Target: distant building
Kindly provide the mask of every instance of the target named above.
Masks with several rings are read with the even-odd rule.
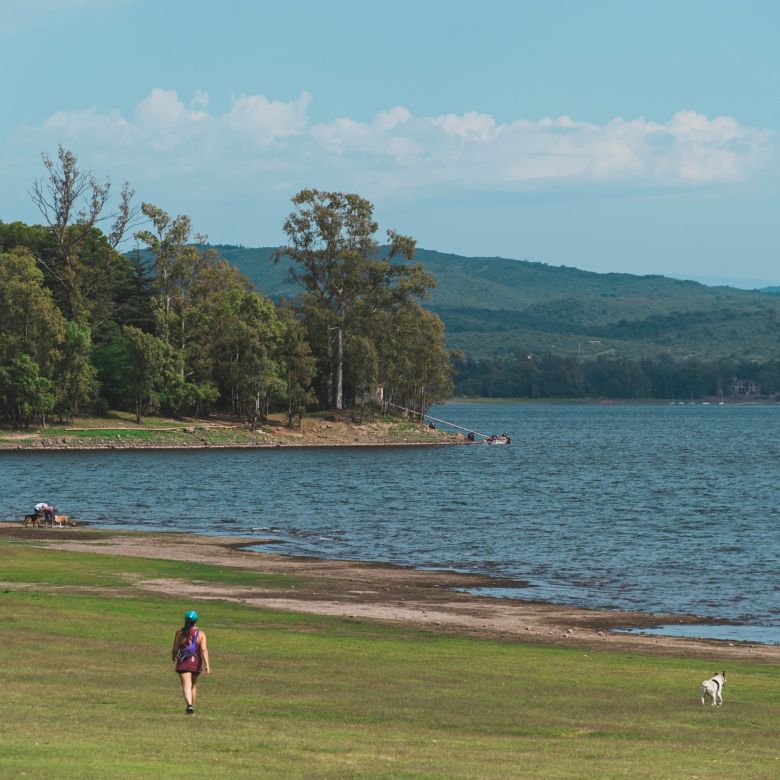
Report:
[[[760,386],[758,382],[752,379],[741,379],[735,377],[732,381],[730,389],[732,395],[741,396],[756,396],[760,394]]]

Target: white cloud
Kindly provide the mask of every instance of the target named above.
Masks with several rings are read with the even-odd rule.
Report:
[[[576,121],[567,116],[497,123],[491,115],[475,112],[418,118],[403,110],[403,122],[387,122],[385,113],[368,123],[342,118],[314,126],[310,135],[327,151],[345,159],[353,158],[364,175],[366,163],[395,181],[401,166],[413,167],[413,171],[399,186],[416,188],[444,182],[461,187],[495,187],[500,189],[536,181],[609,181],[642,184],[685,184],[740,180],[752,174],[773,147],[769,132],[744,126],[729,117],[710,118],[689,111],[677,113],[666,123],[616,118],[603,125]],[[369,158],[390,158],[397,166],[377,159],[367,162]]]
[[[278,139],[303,134],[307,125],[306,110],[312,97],[304,91],[297,100],[289,103],[281,101],[272,101],[261,95],[243,96],[234,100],[230,110],[223,119],[228,126],[243,133],[261,146],[265,146]]]
[[[155,89],[136,106],[134,113],[137,125],[154,132],[174,130],[177,126],[181,127],[208,119],[209,115],[205,112],[187,109],[178,96],[175,90]]]
[[[469,112],[462,115],[449,114],[435,118],[431,122],[436,126],[442,128],[447,135],[454,135],[466,141],[487,142],[496,139],[496,125],[492,116],[475,112]]]
[[[413,119],[407,108],[397,106],[387,111],[379,112],[371,123],[360,122],[347,118],[338,118],[330,122],[316,125],[311,128],[310,134],[312,139],[328,152],[340,155],[364,155],[394,158],[398,163],[424,151],[423,147],[407,135],[408,130],[405,126]]]
[[[53,114],[37,127],[20,128],[5,152],[51,150],[62,142],[92,166],[103,160],[118,159],[128,167],[127,177],[139,184],[145,179],[168,178],[184,173],[199,178],[201,184],[227,182],[234,188],[245,182],[252,191],[303,186],[357,190],[373,198],[396,192],[438,192],[445,189],[505,191],[551,181],[563,183],[611,182],[632,186],[652,184],[687,186],[743,180],[755,174],[774,151],[774,138],[768,131],[743,125],[728,115],[711,118],[691,110],[681,111],[666,121],[615,118],[602,125],[565,116],[499,122],[489,114],[474,111],[433,116],[415,116],[405,107],[395,106],[364,122],[347,116],[312,125],[307,114],[312,97],[305,92],[289,102],[258,95],[235,96],[223,114],[209,110],[210,96],[198,90],[187,106],[174,90],[155,88],[126,116],[112,109],[90,108]]]
[[[411,113],[404,107],[397,106],[387,111],[379,112],[374,120],[374,124],[379,130],[388,131],[396,127],[407,122],[411,119]]]
[[[197,89],[191,101],[191,105],[194,107],[205,109],[208,107],[210,98],[208,93],[199,89]]]

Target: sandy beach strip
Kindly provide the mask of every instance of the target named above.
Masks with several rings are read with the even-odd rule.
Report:
[[[273,551],[274,540],[155,532],[127,532],[80,526],[73,528],[25,528],[18,522],[0,522],[0,538],[29,539],[50,549],[186,561],[249,569],[260,573],[295,575],[296,587],[249,587],[197,582],[185,587],[181,581],[143,580],[135,584],[140,591],[181,596],[190,592],[193,598],[231,601],[259,608],[407,625],[448,634],[559,646],[596,648],[715,659],[736,659],[780,663],[780,646],[744,642],[651,635],[615,633],[613,629],[653,627],[668,624],[698,624],[716,622],[689,615],[664,615],[622,611],[594,610],[527,600],[496,598],[462,592],[464,588],[521,587],[525,583],[446,571],[431,571],[367,562],[331,560],[280,555]],[[261,552],[246,548],[268,547]]]

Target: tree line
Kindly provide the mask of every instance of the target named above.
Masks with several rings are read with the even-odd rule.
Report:
[[[548,398],[595,398],[635,399],[641,398],[686,399],[730,394],[735,378],[749,378],[757,382],[764,397],[773,397],[780,393],[780,361],[774,360],[764,362],[723,359],[714,361],[676,360],[667,355],[636,361],[604,357],[589,361],[547,353],[540,355],[521,353],[511,358],[462,359],[456,360],[455,393],[460,396],[483,397]]]
[[[109,409],[132,410],[139,422],[145,414],[201,417],[217,410],[239,415],[254,427],[272,411],[284,410],[289,426],[309,408],[345,409],[367,397],[423,411],[452,393],[452,361],[445,347],[443,323],[419,304],[436,282],[414,260],[415,240],[389,230],[386,245],[378,243],[372,204],[358,195],[304,190],[292,198],[293,209],[283,227],[288,242],[275,255],[293,259],[291,274],[303,290],[296,299],[272,301],[206,244],[206,237],[195,233],[188,215],[173,216],[152,203],[133,204],[134,193],[126,182],[111,212],[111,184],[79,169],[76,155],[60,146],[56,159],[43,154],[45,173],[29,193],[43,216],[43,225],[0,222],[0,417],[19,428],[54,415],[65,421],[87,411],[105,414]],[[139,250],[123,254],[119,246],[132,236]]]

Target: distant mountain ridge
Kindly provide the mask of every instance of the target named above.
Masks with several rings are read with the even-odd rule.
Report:
[[[597,273],[570,267],[496,257],[467,257],[418,248],[416,258],[437,281],[437,286],[424,304],[445,321],[450,347],[463,350],[469,357],[507,356],[517,354],[551,352],[558,355],[594,358],[600,355],[636,359],[666,354],[679,359],[692,357],[706,361],[724,357],[763,360],[777,358],[780,353],[780,294],[780,287],[756,291],[717,287],[655,275],[643,276],[619,273]],[[277,266],[270,260],[275,248],[213,245],[222,256],[248,276],[260,291],[275,298],[295,296],[300,290],[288,279],[289,261],[282,260]]]

